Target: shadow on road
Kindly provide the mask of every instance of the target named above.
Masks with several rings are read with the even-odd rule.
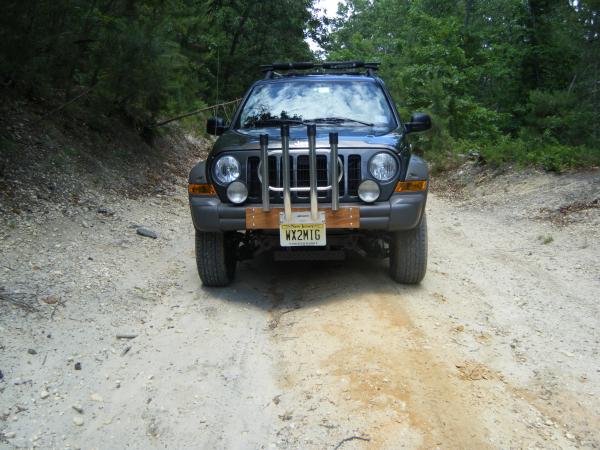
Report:
[[[423,289],[419,286],[404,286],[396,283],[388,277],[388,260],[369,259],[351,255],[345,261],[328,261],[276,262],[266,256],[241,263],[238,267],[235,281],[228,288],[201,288],[207,291],[214,297],[230,302],[239,302],[270,311],[297,309],[310,306],[315,307],[321,304],[348,299],[367,294],[396,295],[405,295]]]

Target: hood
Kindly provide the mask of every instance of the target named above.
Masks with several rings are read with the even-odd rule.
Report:
[[[380,148],[385,147],[399,152],[404,136],[403,130],[399,128],[383,134],[381,129],[378,133],[373,133],[371,128],[365,127],[341,127],[317,126],[316,148],[329,148],[329,132],[338,131],[339,148],[366,147]],[[223,151],[240,150],[259,150],[259,135],[264,134],[269,134],[269,149],[281,149],[281,141],[279,128],[270,127],[250,130],[227,130],[216,142],[212,151],[213,157]],[[291,126],[290,131],[290,148],[308,148],[308,141],[305,126]]]

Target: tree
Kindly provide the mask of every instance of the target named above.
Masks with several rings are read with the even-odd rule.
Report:
[[[159,0],[32,0],[26,2],[6,1],[0,19],[0,75],[6,85],[30,95],[62,93],[67,100],[84,88],[94,87],[90,96],[98,108],[109,113],[120,112],[142,127],[153,122],[158,115],[191,109],[205,103],[240,96],[249,83],[259,75],[258,64],[276,59],[308,59],[311,55],[304,38],[308,22],[314,21],[312,0],[173,0],[166,2]]]
[[[510,153],[515,158],[530,162],[530,154],[539,155],[538,162],[548,154],[558,154],[569,164],[591,160],[586,155],[595,154],[591,159],[599,162],[599,124],[598,65],[600,60],[597,1],[571,3],[566,0],[415,0],[381,0],[377,1],[349,0],[334,24],[332,35],[323,37],[328,59],[365,59],[381,61],[381,73],[405,117],[412,111],[423,109],[432,114],[435,126],[428,140],[420,143],[435,158],[467,148],[478,148],[491,154],[503,152],[508,138],[522,151],[518,154]]]

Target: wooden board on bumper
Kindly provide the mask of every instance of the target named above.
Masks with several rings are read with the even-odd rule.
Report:
[[[318,210],[325,212],[326,228],[349,229],[360,228],[360,211],[358,207],[340,207],[338,211],[333,211],[329,208]],[[279,229],[280,223],[280,214],[284,210],[281,208],[273,208],[269,211],[265,212],[259,207],[250,207],[246,209],[246,229]],[[293,211],[309,211],[309,208],[293,208]]]

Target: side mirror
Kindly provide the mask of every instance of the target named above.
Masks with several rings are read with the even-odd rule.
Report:
[[[407,133],[414,132],[418,132],[425,131],[431,128],[431,120],[428,114],[424,113],[415,113],[410,117],[410,122],[405,124]]]
[[[227,127],[224,119],[220,117],[210,117],[207,121],[206,128],[206,132],[209,134],[220,136],[219,135],[223,134]]]

